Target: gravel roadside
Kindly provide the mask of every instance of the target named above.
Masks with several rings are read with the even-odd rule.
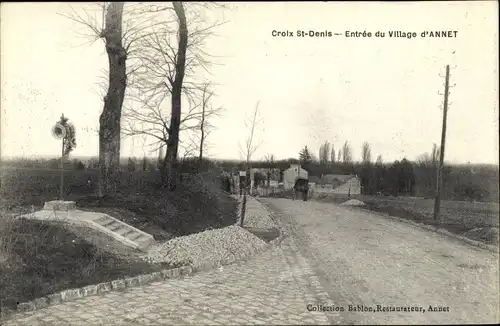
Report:
[[[257,228],[268,229],[276,228],[275,224],[269,215],[269,212],[263,207],[261,203],[257,201],[258,200],[254,198],[249,196],[247,198],[247,210],[245,215],[244,224],[245,227]]]
[[[158,263],[163,262],[173,265],[181,265],[190,264],[195,267],[202,266],[207,262],[234,261],[243,256],[248,256],[260,251],[266,246],[266,242],[245,229],[235,225],[219,229],[208,230],[192,235],[175,238],[169,241],[153,245],[148,252],[145,259],[149,261]],[[247,202],[246,216],[244,223],[245,227],[264,228],[268,229],[275,227],[268,213],[256,199],[248,197]]]

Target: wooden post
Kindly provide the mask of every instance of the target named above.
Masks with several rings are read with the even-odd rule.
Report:
[[[440,158],[437,170],[437,174],[436,191],[434,207],[434,220],[439,220],[441,194],[443,179],[443,171],[445,146],[445,142],[447,122],[448,97],[449,93],[449,71],[450,68],[447,64],[446,69],[444,101],[443,110],[442,132],[441,139]]]
[[[246,210],[246,191],[244,191],[243,198],[241,213],[240,227],[244,227],[243,226]]]

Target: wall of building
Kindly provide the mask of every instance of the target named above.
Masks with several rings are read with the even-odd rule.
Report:
[[[291,167],[283,172],[283,184],[285,189],[289,189],[294,187],[295,181],[298,177],[307,178],[308,178],[308,172],[300,167],[299,165],[291,165]]]

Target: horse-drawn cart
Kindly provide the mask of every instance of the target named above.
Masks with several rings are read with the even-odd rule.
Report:
[[[307,201],[308,197],[309,187],[309,182],[307,178],[298,177],[295,182],[292,193],[292,200],[295,200],[298,196],[300,192],[304,201]]]

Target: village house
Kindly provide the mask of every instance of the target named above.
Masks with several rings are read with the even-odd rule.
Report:
[[[291,164],[289,168],[283,171],[283,181],[282,179],[284,189],[290,189],[294,186],[296,179],[300,177],[308,179],[308,171],[307,171],[300,166],[300,164]]]

